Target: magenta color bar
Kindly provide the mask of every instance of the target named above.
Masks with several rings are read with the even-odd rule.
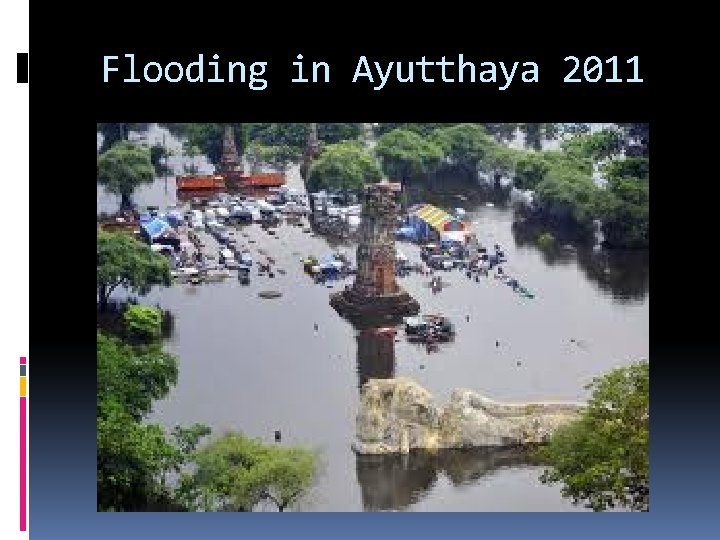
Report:
[[[26,458],[27,446],[27,397],[21,395],[20,400],[20,531],[27,531],[27,509],[26,505],[27,497],[27,462]],[[20,364],[26,364],[26,357],[20,357]]]

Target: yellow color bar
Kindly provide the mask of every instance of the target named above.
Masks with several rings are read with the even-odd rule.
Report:
[[[20,396],[22,397],[26,396],[27,390],[26,377],[22,376],[20,378]]]

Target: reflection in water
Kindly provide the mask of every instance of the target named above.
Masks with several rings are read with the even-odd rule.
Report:
[[[396,332],[394,327],[380,327],[362,328],[357,331],[357,359],[358,387],[361,388],[369,379],[378,378],[393,378],[395,373],[395,336]]]
[[[366,456],[357,455],[356,460],[357,479],[361,487],[363,509],[367,511],[402,510],[419,501],[436,483],[442,474],[455,486],[476,482],[497,469],[532,464],[533,460],[529,450],[517,448],[493,448],[470,450],[445,450],[434,454],[426,452],[412,452],[408,455]]]
[[[645,300],[649,287],[649,250],[595,249],[588,245],[573,245],[565,243],[561,238],[553,249],[541,250],[537,245],[535,240],[540,231],[535,227],[512,226],[512,235],[517,247],[532,247],[542,254],[543,260],[549,266],[577,263],[587,278],[601,290],[610,293],[614,299],[620,303]]]
[[[577,261],[584,274],[602,290],[611,292],[614,299],[621,301],[641,301],[645,299],[649,288],[649,250],[604,250],[580,249],[577,253]]]

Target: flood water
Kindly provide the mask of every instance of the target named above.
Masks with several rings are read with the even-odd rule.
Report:
[[[357,331],[328,305],[329,294],[351,280],[337,283],[333,289],[314,284],[303,272],[301,257],[330,253],[328,241],[289,224],[280,224],[274,237],[256,225],[242,227],[256,249],[263,249],[287,273],[270,278],[252,275],[249,287],[231,278],[222,283],[156,289],[141,301],[159,305],[174,315],[174,330],[166,346],[179,357],[179,381],[167,399],[157,403],[151,419],[168,426],[204,422],[217,433],[232,429],[272,442],[274,430],[282,430],[283,444],[304,444],[321,451],[322,469],[317,484],[298,509],[309,511],[407,510],[413,511],[583,511],[562,498],[558,486],[543,486],[537,479],[543,469],[508,450],[381,458],[358,458],[352,451],[360,386],[367,378],[401,376],[414,378],[444,403],[454,387],[469,388],[499,400],[583,400],[588,397],[583,387],[594,376],[649,355],[649,303],[647,254],[608,254],[586,250],[568,250],[548,256],[512,231],[512,209],[487,205],[491,195],[466,200],[447,193],[441,197],[466,210],[482,243],[502,245],[508,259],[504,268],[537,296],[525,300],[491,277],[472,282],[459,270],[441,274],[446,285],[437,295],[426,285],[429,278],[414,274],[398,281],[419,301],[423,312],[445,313],[456,325],[456,340],[429,355],[422,346],[405,342],[401,331],[395,339]],[[164,207],[175,203],[174,179],[161,179],[137,192],[136,203]],[[117,200],[98,189],[98,211],[116,211]],[[419,261],[419,247],[401,242],[397,246],[413,261]],[[270,289],[282,292],[281,299],[261,299],[256,293]],[[289,172],[289,185],[302,185],[296,167]],[[343,246],[354,257],[353,245]],[[150,138],[160,133],[153,127]]]

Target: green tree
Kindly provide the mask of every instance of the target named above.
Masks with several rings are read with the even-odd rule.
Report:
[[[328,144],[332,144],[344,141],[351,141],[358,140],[363,132],[363,124],[359,123],[332,123],[326,124],[320,123],[317,128],[318,130],[318,139],[323,142]]]
[[[399,129],[413,132],[424,137],[430,136],[435,130],[455,125],[452,123],[380,123],[373,128],[376,135],[381,136],[394,130]]]
[[[583,236],[592,232],[592,223],[597,211],[598,189],[590,176],[581,171],[570,169],[551,169],[543,180],[536,185],[534,203],[536,208],[550,225],[576,231]]]
[[[123,315],[126,328],[130,336],[142,342],[151,342],[157,340],[161,336],[162,324],[162,311],[158,308],[151,306],[129,305]]]
[[[248,125],[248,139],[250,142],[259,143],[266,146],[288,146],[293,148],[301,154],[306,144],[308,125],[301,123],[253,123]]]
[[[508,141],[513,139],[519,124],[515,123],[485,123],[484,126],[488,133],[494,136],[498,141],[503,142]]]
[[[597,161],[610,157],[619,153],[623,146],[623,137],[621,131],[614,129],[607,129],[593,133],[585,134],[575,136],[568,140],[563,142],[561,146],[566,153],[583,158],[590,158]]]
[[[138,421],[151,411],[153,401],[164,398],[177,381],[177,359],[172,355],[163,351],[159,343],[155,343],[140,347],[134,347],[121,341],[117,338],[98,332],[97,339],[97,391],[98,407],[104,401],[110,399],[118,403],[131,418]]]
[[[301,157],[302,153],[299,148],[285,144],[275,145],[267,145],[258,141],[251,141],[247,148],[246,155],[252,164],[253,168],[257,168],[260,163],[268,163],[284,170],[289,162],[295,162]]]
[[[616,507],[624,507],[645,512],[649,509],[649,366],[647,361],[642,361],[630,366],[616,369],[601,377],[596,378],[589,386],[593,391],[588,407],[580,419],[556,431],[551,438],[549,444],[540,451],[540,456],[549,466],[540,479],[546,483],[562,483],[562,494],[577,504],[582,502],[597,512]]]
[[[599,198],[599,217],[602,222],[602,228],[606,243],[611,247],[644,248],[649,247],[649,184],[645,181],[639,179],[622,177],[610,180],[606,189]]]
[[[131,207],[131,196],[133,192],[139,185],[153,182],[154,176],[154,169],[150,157],[149,149],[126,141],[122,141],[115,144],[109,149],[97,157],[97,180],[107,191],[121,196],[121,208]]]
[[[611,160],[603,167],[603,171],[607,179],[611,182],[615,180],[626,179],[630,178],[647,181],[649,180],[649,159],[642,157],[626,157],[628,158]]]
[[[517,162],[524,153],[518,151],[503,144],[496,144],[488,148],[488,151],[481,164],[481,168],[493,173],[496,181],[503,176],[512,176],[517,166]]]
[[[517,160],[515,166],[515,173],[513,183],[516,188],[526,190],[534,190],[538,184],[544,180],[551,167],[541,152],[521,152]]]
[[[163,256],[153,252],[148,245],[136,240],[125,233],[111,233],[99,230],[97,238],[97,281],[98,305],[101,312],[106,309],[110,295],[120,285],[138,294],[147,294],[153,285],[170,285],[170,268],[167,259]]]
[[[560,128],[559,124],[551,123],[524,123],[518,125],[523,133],[525,134],[525,146],[528,148],[532,148],[538,151],[542,150],[542,144],[543,140],[554,140],[560,135]]]
[[[143,417],[151,411],[153,400],[164,398],[177,380],[177,359],[163,351],[158,343],[134,348],[116,338],[97,332],[97,473],[98,509],[120,511],[144,510],[153,505],[168,504],[172,495],[164,481],[165,475],[172,470],[176,470],[185,459],[182,449],[168,441],[160,426],[141,423]]]
[[[227,433],[196,451],[193,455],[194,470],[183,474],[179,489],[186,504],[207,511],[251,511],[258,502],[266,498],[275,503],[279,511],[283,511],[299,499],[313,483],[317,468],[316,454],[304,448],[266,445],[258,440],[236,433]]]
[[[445,156],[452,164],[469,173],[476,175],[479,163],[487,158],[490,153],[490,149],[497,144],[481,124],[462,123],[449,127],[438,129],[433,134],[434,141],[443,149]]]
[[[223,146],[223,141],[226,124],[218,123],[188,123],[174,125],[162,124],[172,131],[185,137],[184,148],[197,148],[200,154],[205,155],[211,163],[215,165],[219,164],[222,156]],[[234,140],[240,154],[245,150],[247,142],[247,131],[243,124],[238,123],[230,124],[233,128]]]
[[[547,251],[552,249],[555,245],[555,240],[552,234],[546,232],[542,232],[544,233],[539,234],[536,240],[538,246],[543,250]]]
[[[360,143],[353,141],[349,141],[325,146],[310,168],[307,183],[307,187],[309,191],[325,190],[341,192],[348,192],[360,190],[367,183],[373,183],[379,181],[382,175],[375,159],[364,149]]]
[[[405,129],[395,129],[384,134],[378,139],[375,151],[381,160],[383,171],[393,180],[399,180],[403,183],[423,176],[435,170],[442,161],[444,154],[443,149],[436,143],[412,131]]]
[[[177,468],[183,459],[182,453],[166,440],[164,433],[160,426],[152,424],[143,424],[135,420],[118,401],[108,397],[101,402],[98,408],[97,429],[97,503],[99,511],[141,511],[155,505],[166,504],[172,499],[163,477],[170,471]]]
[[[624,159],[613,159],[605,165],[603,171],[607,180],[607,187],[601,194],[598,205],[599,213],[606,244],[612,247],[635,248],[647,248],[649,244],[649,163],[646,157],[628,157]]]

